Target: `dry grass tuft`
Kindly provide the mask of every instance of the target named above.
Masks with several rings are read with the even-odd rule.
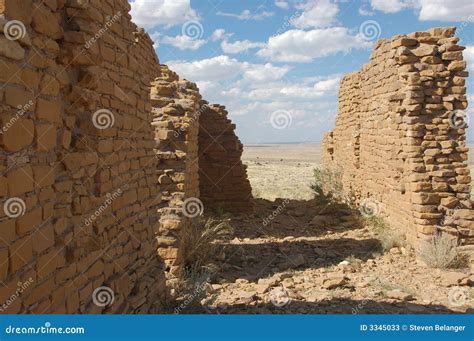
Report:
[[[214,257],[222,250],[222,246],[214,241],[221,239],[224,239],[230,236],[233,231],[228,219],[225,220],[221,220],[213,218],[208,218],[206,219],[197,219],[195,222],[194,220],[184,236],[185,257],[184,262],[186,269],[199,269],[209,267]]]
[[[419,253],[420,258],[430,267],[444,269],[462,267],[464,263],[464,257],[458,253],[458,242],[448,235],[446,234],[441,234],[432,238],[429,242],[425,242],[421,247]]]

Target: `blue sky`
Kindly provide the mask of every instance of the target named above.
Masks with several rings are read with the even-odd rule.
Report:
[[[474,0],[369,0],[363,1],[335,0],[132,0],[132,18],[140,26],[144,27],[155,42],[155,47],[161,62],[168,65],[182,77],[197,83],[205,100],[227,106],[231,118],[237,125],[237,133],[244,143],[293,142],[320,142],[325,132],[333,128],[338,105],[337,96],[339,81],[345,73],[359,70],[369,59],[372,46],[377,39],[443,26],[458,26],[457,34],[461,39],[460,44],[468,47],[464,52],[470,74],[474,73]],[[470,77],[467,83],[468,100],[474,103],[474,78]],[[468,134],[470,140],[474,140],[474,128],[470,127]],[[472,107],[468,112],[472,118],[474,114]]]

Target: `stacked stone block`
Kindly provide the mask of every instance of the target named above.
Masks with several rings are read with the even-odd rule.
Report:
[[[199,180],[201,198],[205,208],[212,210],[220,209],[233,213],[243,213],[253,211],[253,203],[250,184],[247,178],[246,167],[241,160],[243,146],[235,133],[235,125],[227,117],[228,113],[223,105],[213,104],[209,105],[204,100],[201,104],[202,111],[200,115],[199,134]]]
[[[149,97],[151,76],[158,73],[159,64],[149,37],[132,23],[128,14],[130,7],[126,0],[92,1],[19,1],[1,0],[0,4],[2,32],[0,36],[0,118],[3,131],[0,137],[0,303],[4,313],[156,312],[156,301],[165,294],[164,264],[156,252],[157,244],[152,231],[158,222],[158,183],[154,175],[156,164]],[[93,291],[102,286],[110,287],[114,294],[114,303],[103,307],[93,303]],[[11,20],[19,20],[25,27],[24,35],[18,39],[10,39],[6,30]],[[7,204],[10,198],[24,204],[24,210],[15,218]],[[20,297],[14,296],[20,283],[30,283]]]
[[[166,279],[179,273],[180,261],[185,251],[180,240],[187,222],[181,211],[183,200],[189,197],[199,198],[198,157],[199,106],[201,99],[195,84],[178,80],[178,76],[160,64],[149,35],[131,22],[129,2],[125,0],[87,1],[0,0],[0,313],[134,313],[160,312],[159,301],[169,294]],[[109,300],[102,305],[100,289],[108,289]]]
[[[151,95],[153,110],[153,119],[152,124],[155,129],[155,152],[158,160],[157,173],[161,202],[159,208],[160,222],[157,234],[159,255],[165,260],[167,277],[171,286],[178,280],[185,251],[181,241],[191,218],[186,212],[183,206],[184,200],[199,198],[198,152],[199,109],[201,97],[195,84],[185,80],[180,80],[177,74],[162,65],[160,75],[152,84]]]
[[[447,231],[456,236],[463,245],[471,244],[474,231],[474,216],[470,199],[470,177],[467,162],[467,148],[465,138],[465,125],[462,121],[467,102],[465,91],[466,62],[462,60],[463,47],[457,44],[459,39],[454,36],[455,28],[449,27],[396,36],[389,40],[379,40],[375,46],[370,61],[359,72],[347,75],[341,82],[339,111],[336,120],[336,128],[324,138],[323,162],[327,167],[343,169],[344,191],[361,203],[369,199],[377,202],[380,210],[386,215],[390,224],[405,232],[409,241],[416,245],[441,231]],[[460,117],[461,122],[455,120]]]

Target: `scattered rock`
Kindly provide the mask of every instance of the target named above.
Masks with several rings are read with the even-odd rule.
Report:
[[[333,289],[344,286],[348,283],[348,279],[345,275],[341,274],[330,274],[328,277],[323,280],[323,287],[327,289]]]
[[[402,301],[409,301],[414,300],[413,296],[398,289],[394,289],[394,290],[387,291],[386,294],[388,298],[394,299]]]
[[[443,274],[442,273],[441,281],[442,285],[447,287],[459,285],[467,276],[465,274],[458,272],[447,272]]]

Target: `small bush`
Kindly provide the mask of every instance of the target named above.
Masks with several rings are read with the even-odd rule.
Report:
[[[185,255],[184,264],[187,269],[194,269],[193,272],[197,269],[208,267],[212,261],[213,257],[217,255],[222,248],[223,247],[214,241],[225,238],[231,235],[232,229],[228,220],[220,220],[212,218],[208,218],[206,219],[198,219],[192,222],[189,228],[184,235],[184,239]]]
[[[343,197],[342,172],[328,169],[321,168],[317,168],[313,170],[314,174],[314,182],[311,186],[312,189],[318,197],[326,197],[336,199],[342,199]]]
[[[431,267],[443,269],[459,266],[462,261],[462,257],[458,254],[458,243],[446,234],[442,234],[434,237],[429,242],[425,242],[421,247],[419,253],[420,258],[429,266]]]

